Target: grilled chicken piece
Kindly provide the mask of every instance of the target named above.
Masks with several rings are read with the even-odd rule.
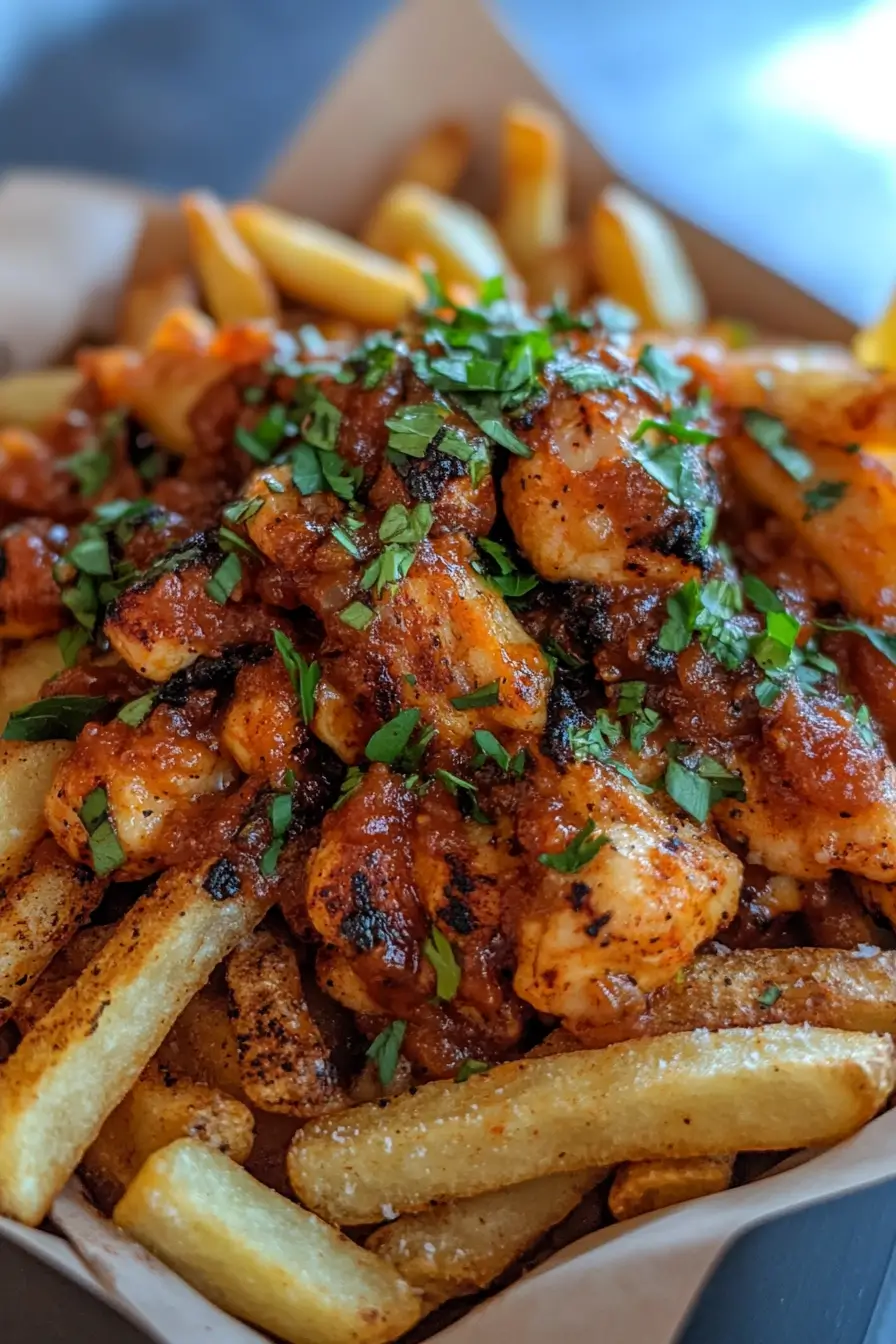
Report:
[[[531,458],[513,457],[502,480],[503,506],[520,548],[538,572],[553,583],[565,580],[636,585],[646,581],[663,586],[682,583],[699,572],[708,509],[718,504],[718,490],[704,447],[682,447],[683,470],[692,474],[694,496],[700,493],[701,503],[673,505],[667,489],[639,462],[632,438],[642,421],[663,417],[655,401],[631,381],[634,370],[621,355],[604,355],[601,361],[608,378],[620,377],[619,387],[577,395],[557,377],[549,387],[549,401],[535,416],[532,427],[519,434],[533,450]]]
[[[325,656],[314,731],[346,761],[357,761],[370,735],[380,723],[402,709],[420,709],[422,721],[436,728],[438,748],[466,749],[475,730],[487,730],[501,736],[539,733],[543,727],[550,680],[543,651],[526,633],[502,598],[471,569],[472,547],[465,537],[448,536],[421,543],[407,577],[375,602],[375,620],[361,632],[334,622],[327,631],[342,647]],[[494,693],[483,695],[484,704],[458,708],[451,702],[494,684]]]
[[[638,1011],[646,994],[671,980],[710,936],[736,912],[741,878],[741,862],[707,831],[663,813],[614,770],[593,760],[560,767],[540,756],[524,780],[516,830],[526,859],[519,885],[511,900],[518,912],[516,935],[518,964],[513,984],[519,996],[539,1010],[558,1016],[575,1032]],[[584,846],[603,841],[591,857],[575,850],[576,836]],[[562,867],[545,865],[545,855]]]
[[[873,731],[859,732],[855,718],[838,693],[809,698],[794,686],[764,713],[762,744],[739,762],[745,783],[746,801],[724,800],[713,809],[717,822],[732,839],[747,846],[750,861],[762,863],[773,871],[804,879],[824,878],[832,869],[841,869],[876,882],[890,882],[896,873],[896,771]]]
[[[167,555],[161,564],[123,592],[108,609],[103,629],[111,645],[132,668],[153,682],[163,682],[204,656],[217,656],[235,645],[271,642],[273,628],[283,623],[277,614],[252,601],[240,601],[244,587],[240,581],[225,602],[217,600],[206,591],[223,557],[210,539],[202,535]]]
[[[0,535],[0,639],[29,639],[59,630],[65,622],[66,612],[60,597],[60,589],[54,577],[54,568],[68,544],[68,530],[62,526],[41,518],[31,518],[6,527]]]
[[[279,780],[287,768],[297,769],[296,749],[311,736],[300,720],[297,699],[284,664],[278,655],[259,663],[242,667],[237,675],[234,691],[223,722],[221,733],[222,745],[246,774],[262,774],[273,782]]]
[[[105,810],[125,857],[116,870],[116,880],[143,878],[175,860],[179,845],[189,841],[191,831],[207,823],[210,804],[233,784],[238,773],[229,757],[223,752],[214,723],[210,692],[195,695],[183,709],[161,704],[135,729],[116,719],[107,724],[89,723],[82,731],[70,757],[60,766],[46,804],[47,824],[59,844],[74,860],[94,866],[88,830],[80,817],[86,801],[95,790],[105,791]],[[214,829],[209,828],[208,841],[214,842]]]

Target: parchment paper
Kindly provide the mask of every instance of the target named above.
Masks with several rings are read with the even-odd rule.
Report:
[[[601,1344],[670,1344],[714,1262],[735,1236],[771,1216],[887,1179],[896,1172],[896,1112],[887,1113],[851,1140],[796,1167],[753,1184],[608,1229],[585,1239],[442,1333],[447,1344],[488,1344],[496,1338],[529,1344],[560,1337],[569,1344],[591,1344],[599,1318]],[[459,114],[471,125],[478,148],[470,185],[473,199],[487,200],[493,179],[497,117],[509,96],[529,96],[557,105],[474,0],[407,0],[362,49],[288,150],[263,193],[277,203],[349,229],[357,224],[413,130],[442,115]],[[133,262],[148,210],[162,223],[166,246],[177,246],[169,214],[136,190],[95,179],[19,173],[0,183],[0,363],[25,368],[54,360],[80,337],[110,338],[116,302]],[[53,1206],[53,1223],[66,1240],[0,1220],[0,1232],[116,1304],[162,1344],[263,1344],[260,1334],[225,1315],[94,1212],[73,1181]],[[819,339],[843,338],[851,326],[842,318],[701,231],[682,225],[686,246],[717,308],[779,330]],[[572,131],[572,160],[579,200],[609,177],[610,168],[579,131]],[[427,60],[413,58],[425,45]]]

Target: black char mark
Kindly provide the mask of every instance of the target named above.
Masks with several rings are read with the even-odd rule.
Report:
[[[552,686],[547,705],[546,725],[541,744],[544,754],[561,768],[572,761],[573,755],[570,744],[570,732],[587,725],[587,720],[570,691],[560,680],[556,680]]]
[[[241,880],[238,871],[230,859],[223,857],[212,865],[203,883],[203,887],[215,901],[223,901],[238,896],[241,886]]]
[[[354,908],[342,919],[339,932],[360,952],[371,952],[376,946],[387,943],[390,931],[388,918],[373,902],[370,880],[364,872],[358,871],[352,875],[350,882]]]

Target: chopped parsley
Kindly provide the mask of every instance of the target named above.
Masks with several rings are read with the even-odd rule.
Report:
[[[555,370],[560,379],[577,393],[584,393],[597,390],[616,390],[623,384],[623,376],[594,360],[569,359],[556,362]]]
[[[429,935],[423,945],[423,953],[436,971],[436,995],[439,1000],[450,1001],[456,996],[461,980],[461,969],[457,962],[451,943],[437,927],[433,926]]]
[[[806,511],[803,516],[803,522],[808,521],[818,513],[831,510],[841,501],[848,487],[848,483],[844,481],[830,480],[822,480],[815,486],[805,491],[803,495],[803,501],[806,507]]]
[[[402,504],[395,504],[389,507],[381,520],[378,536],[385,543],[383,551],[365,568],[361,580],[361,587],[366,591],[373,588],[379,596],[385,588],[399,582],[407,575],[414,561],[416,545],[423,540],[432,525],[433,517],[431,506],[427,503],[418,503],[409,510]]]
[[[642,348],[638,361],[638,368],[646,374],[656,385],[662,397],[673,397],[678,395],[693,376],[692,371],[675,363],[671,356],[658,347],[648,344]]]
[[[455,1081],[459,1083],[465,1083],[471,1076],[488,1072],[492,1066],[484,1061],[468,1058],[462,1062],[455,1076]]]
[[[474,769],[480,768],[489,759],[493,759],[503,772],[513,774],[518,778],[522,776],[526,763],[526,753],[522,748],[512,757],[495,736],[489,730],[478,730],[473,733],[473,740],[477,748],[472,761]]]
[[[275,872],[293,816],[293,801],[291,792],[282,792],[274,795],[269,802],[268,813],[271,825],[271,841],[261,857],[260,870],[263,876],[270,876]],[[294,784],[294,778],[288,771],[288,780],[291,775]]]
[[[71,695],[49,697],[34,702],[12,711],[2,734],[2,739],[9,741],[40,741],[58,739],[73,740],[77,738],[84,726],[95,717],[108,703],[104,696]]]
[[[480,708],[497,704],[499,701],[500,683],[497,679],[492,682],[477,688],[471,692],[451,698],[451,703],[454,708],[459,709]]]
[[[828,622],[816,619],[815,624],[821,629],[834,632],[849,632],[861,635],[892,663],[896,664],[896,635],[889,634],[860,621],[844,619],[837,621]]]
[[[783,991],[781,987],[770,983],[757,997],[757,1001],[762,1007],[769,1008],[773,1006],[782,995]]]
[[[101,418],[97,432],[89,437],[84,447],[70,456],[61,460],[60,467],[73,475],[78,482],[82,496],[87,497],[98,494],[108,481],[114,464],[114,452],[118,437],[124,425],[127,414],[125,410],[111,410]]]
[[[158,691],[154,690],[123,705],[119,710],[116,716],[120,721],[131,727],[137,727],[145,720],[152,711],[158,698]]]
[[[354,793],[363,781],[364,773],[360,766],[354,765],[349,767],[341,784],[339,794],[332,807],[332,811],[338,810]]]
[[[611,841],[606,834],[594,835],[596,828],[595,822],[589,818],[564,849],[556,853],[543,853],[538,856],[539,863],[561,873],[573,873],[578,871],[591,861],[602,848]]]
[[[226,521],[235,525],[246,523],[258,513],[265,503],[264,498],[259,495],[248,499],[238,499],[227,505],[222,512],[222,516]]]
[[[108,813],[108,797],[105,788],[97,787],[87,795],[78,816],[87,833],[94,869],[99,876],[104,876],[121,866],[125,861],[126,855],[120,843]]]
[[[796,482],[806,482],[814,473],[814,465],[809,457],[788,440],[788,432],[782,421],[759,409],[748,409],[743,412],[743,424],[748,435]]]
[[[676,804],[700,823],[705,823],[712,805],[723,798],[735,798],[742,801],[745,797],[742,777],[706,755],[697,753],[680,760],[685,749],[683,743],[668,743],[669,758],[664,779],[665,791]]]
[[[310,662],[306,660],[283,631],[276,629],[273,636],[275,646],[282,660],[299,703],[302,719],[305,724],[310,724],[314,715],[316,691],[321,675],[321,665],[315,660]]]
[[[288,432],[294,432],[296,426],[289,421],[287,406],[282,403],[273,403],[250,431],[239,424],[234,433],[235,443],[255,461],[261,464],[267,464],[278,450]]]
[[[657,728],[663,719],[656,710],[645,706],[643,702],[646,692],[646,683],[638,680],[619,683],[616,711],[619,718],[628,718],[629,741],[634,751],[638,753],[642,751],[647,736]]]
[[[444,769],[436,769],[433,777],[439,780],[452,796],[457,797],[461,789],[476,795],[477,790],[476,786],[468,781]]]
[[[393,765],[400,769],[402,763],[415,768],[434,733],[433,729],[428,727],[423,729],[416,743],[411,743],[422,712],[417,708],[403,709],[373,733],[367,743],[365,754],[368,760]]]
[[[353,601],[339,613],[339,619],[345,624],[357,630],[363,630],[367,628],[374,618],[374,613],[372,609],[359,601]]]
[[[701,585],[697,579],[691,579],[666,600],[667,618],[660,631],[658,640],[660,648],[669,652],[683,652],[695,634],[703,646],[729,671],[742,665],[749,651],[749,639],[735,622],[735,617],[744,609],[740,585],[727,579],[712,579]]]
[[[242,580],[242,566],[238,555],[234,552],[229,552],[214,571],[205,586],[205,592],[213,600],[222,605],[226,604],[232,594]]]
[[[407,1026],[406,1020],[395,1020],[380,1032],[371,1043],[366,1052],[366,1057],[376,1063],[380,1082],[383,1087],[388,1087],[394,1078]]]
[[[522,572],[512,559],[504,545],[487,537],[477,538],[477,546],[485,561],[477,556],[472,562],[472,567],[484,580],[486,584],[506,598],[514,599],[525,595],[538,586],[539,580],[535,574]]]

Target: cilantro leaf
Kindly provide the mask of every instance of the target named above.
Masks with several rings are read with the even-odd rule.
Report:
[[[123,705],[119,710],[116,716],[119,720],[132,727],[139,726],[150,714],[156,703],[158,692],[154,690]]]
[[[815,486],[805,491],[803,495],[803,501],[807,509],[803,517],[803,521],[807,521],[820,512],[827,512],[840,503],[849,485],[846,481],[828,480],[822,480]]]
[[[584,393],[596,390],[614,390],[619,388],[623,381],[622,375],[595,361],[569,359],[557,363],[556,368],[557,375],[576,393]]]
[[[108,814],[108,798],[105,788],[97,787],[87,795],[78,816],[87,833],[94,869],[99,876],[104,876],[118,868],[125,862],[126,856]]]
[[[383,1087],[388,1087],[394,1078],[408,1022],[401,1020],[394,1020],[375,1037],[366,1051],[366,1057],[376,1063],[380,1082]]]
[[[838,631],[855,633],[863,636],[882,654],[892,663],[896,664],[896,635],[890,634],[859,621],[845,619],[834,622],[828,622],[821,620],[815,620],[815,625],[822,629],[834,632]]]
[[[394,717],[374,732],[367,743],[365,754],[368,760],[392,765],[402,754],[408,745],[420,719],[420,710],[416,708],[400,710]]]
[[[385,425],[389,430],[388,447],[407,456],[423,458],[430,444],[435,438],[450,413],[448,408],[434,402],[401,406],[393,415],[385,420]]]
[[[275,872],[293,816],[293,801],[291,792],[276,793],[271,799],[267,810],[271,824],[271,841],[262,855],[260,862],[260,870],[263,876],[270,876]]]
[[[665,789],[671,799],[700,823],[706,823],[711,806],[722,798],[731,797],[743,800],[745,796],[742,778],[707,755],[700,755],[692,767],[678,758],[682,748],[681,743],[669,743],[669,758],[664,779]]]
[[[290,638],[281,630],[275,629],[273,635],[275,646],[285,667],[294,692],[299,702],[302,720],[306,724],[310,724],[314,716],[316,692],[321,675],[321,665],[315,660],[309,663],[295,647]]]
[[[758,409],[748,409],[743,412],[743,424],[748,435],[793,479],[799,482],[807,481],[814,473],[814,467],[810,458],[788,440],[788,432],[782,421]]]
[[[471,1058],[463,1060],[454,1078],[457,1083],[464,1083],[472,1076],[490,1071],[491,1065],[483,1061]]]
[[[436,997],[443,1001],[450,1001],[456,996],[461,980],[461,969],[457,962],[451,943],[437,927],[433,926],[429,935],[423,945],[423,953],[436,971]]]
[[[493,759],[501,770],[507,773],[513,773],[519,778],[525,769],[526,755],[522,749],[512,757],[494,734],[487,730],[476,730],[473,734],[473,740],[477,748],[473,758],[473,766],[478,769],[489,759]]]
[[[538,856],[539,863],[561,873],[573,873],[578,871],[593,859],[602,848],[611,841],[605,833],[591,838],[596,829],[595,822],[589,818],[564,849],[556,853],[543,853]]]
[[[648,344],[643,347],[636,366],[649,376],[657,386],[663,397],[675,397],[693,377],[692,371],[676,364],[670,355],[658,347]]]
[[[339,612],[339,619],[345,624],[357,630],[363,630],[367,628],[374,618],[374,613],[372,609],[359,601],[354,601]]]
[[[85,725],[107,705],[108,701],[103,696],[72,695],[47,697],[11,711],[1,739],[9,741],[40,741],[58,739],[75,740]]]
[[[363,770],[357,764],[349,767],[341,784],[339,794],[332,807],[332,811],[338,810],[352,795],[362,783],[364,776]]]
[[[474,691],[451,698],[451,703],[454,708],[458,709],[479,708],[494,705],[499,702],[500,683],[497,679],[492,682],[477,688]]]
[[[239,556],[234,552],[227,554],[222,562],[214,571],[205,586],[205,592],[211,599],[224,606],[242,579],[242,568]]]

